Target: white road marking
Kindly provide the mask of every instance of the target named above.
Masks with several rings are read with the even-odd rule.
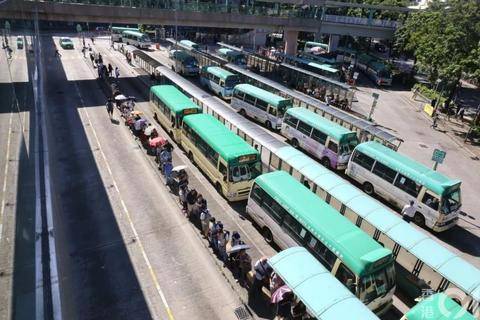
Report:
[[[140,237],[131,218],[130,213],[123,199],[115,179],[100,142],[97,135],[96,131],[91,121],[83,99],[77,84],[75,82],[75,86],[77,93],[82,105],[83,113],[85,114],[95,139],[98,146],[99,151],[103,159],[108,172],[112,181],[113,186],[117,193],[123,210],[140,249],[142,256],[151,276],[152,280],[166,310],[169,320],[174,320],[173,314],[169,306],[165,296],[162,290],[156,275],[151,264],[150,260],[147,255]]]
[[[7,146],[5,162],[4,171],[4,178],[2,190],[2,198],[0,212],[0,244],[2,239],[3,233],[3,222],[6,202],[5,199],[6,199],[7,179],[9,168],[10,147],[11,141],[12,125],[13,113],[13,109],[10,113],[9,120],[9,124],[7,142]]]

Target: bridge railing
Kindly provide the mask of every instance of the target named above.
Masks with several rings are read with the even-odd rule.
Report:
[[[211,13],[226,13],[276,17],[289,18],[298,18],[311,19],[334,23],[374,26],[394,29],[398,26],[396,21],[374,19],[361,17],[345,16],[326,14],[320,14],[318,8],[312,7],[283,8],[256,4],[252,6],[243,5],[234,3],[226,4],[219,4],[195,1],[187,2],[164,0],[47,0],[44,2],[52,2],[68,4],[86,4],[95,5],[116,6],[134,8],[146,8],[168,10]]]

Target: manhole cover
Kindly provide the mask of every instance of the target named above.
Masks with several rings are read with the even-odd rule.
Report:
[[[238,319],[241,320],[245,320],[250,319],[250,315],[249,314],[244,306],[243,306],[236,308],[234,312]]]
[[[428,148],[428,146],[424,144],[420,143],[419,146],[422,148]]]

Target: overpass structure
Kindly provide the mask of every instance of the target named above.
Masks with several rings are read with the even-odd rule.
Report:
[[[328,34],[383,38],[392,38],[397,26],[397,22],[389,20],[382,20],[358,17],[331,15],[325,14],[325,8],[318,5],[333,5],[329,2],[317,0],[317,5],[306,4],[287,11],[281,10],[278,4],[286,0],[281,0],[276,3],[276,8],[255,5],[249,6],[234,4],[221,4],[192,2],[188,3],[182,2],[134,1],[137,7],[127,6],[121,4],[131,4],[131,1],[95,1],[96,4],[90,4],[91,1],[58,1],[8,0],[0,6],[0,18],[15,19],[32,19],[36,11],[40,20],[130,24],[141,24],[174,25],[208,27],[254,29],[301,31]],[[101,6],[97,3],[106,3]]]

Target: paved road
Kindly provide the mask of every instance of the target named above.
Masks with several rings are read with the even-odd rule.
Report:
[[[144,154],[125,127],[109,119],[105,110],[105,97],[93,70],[78,50],[60,50],[61,58],[54,57],[53,41],[58,41],[58,37],[43,36],[42,43],[46,73],[46,103],[48,107],[49,142],[51,151],[52,181],[54,188],[54,221],[57,231],[56,237],[63,315],[64,319],[190,319],[201,318],[205,315],[212,319],[235,319],[233,311],[241,303],[218,271],[217,266],[191,226],[181,215],[177,205],[151,167]]]
[[[0,212],[0,293],[0,319],[33,319],[35,310],[35,253],[34,249],[35,229],[35,190],[34,186],[35,176],[33,154],[33,128],[34,122],[32,86],[29,77],[32,71],[31,60],[27,61],[27,55],[24,50],[18,50],[14,48],[12,59],[8,59],[4,51],[0,51],[0,138]]]
[[[374,115],[374,119],[376,123],[391,130],[405,141],[400,147],[400,152],[428,166],[432,165],[431,157],[434,149],[438,148],[447,151],[446,159],[443,164],[439,165],[438,170],[453,179],[460,179],[462,183],[462,210],[465,214],[460,217],[459,225],[441,234],[432,234],[453,250],[460,253],[464,257],[478,267],[480,267],[480,247],[479,243],[480,231],[480,197],[478,197],[478,187],[480,183],[480,161],[474,159],[476,155],[460,144],[453,138],[440,130],[434,130],[430,127],[431,121],[424,114],[419,105],[410,100],[412,94],[408,91],[396,90],[388,90],[375,88],[366,81],[367,86],[360,87],[357,96],[360,101],[356,106],[362,114],[367,114],[372,100],[371,93],[375,92],[381,95]]]

